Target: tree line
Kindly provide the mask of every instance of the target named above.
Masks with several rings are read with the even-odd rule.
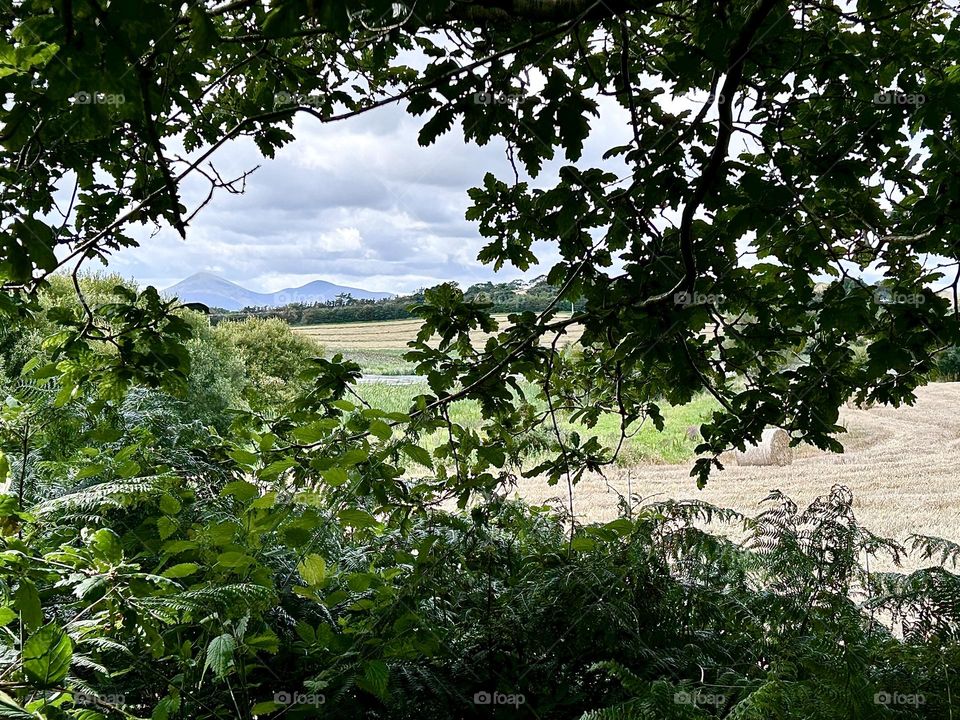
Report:
[[[348,294],[320,303],[293,303],[277,308],[247,308],[237,311],[211,308],[210,318],[212,323],[241,320],[251,318],[276,318],[295,326],[336,323],[372,322],[415,318],[413,308],[424,301],[424,289],[407,295],[377,300],[355,298]],[[530,312],[541,313],[551,305],[558,289],[549,284],[543,276],[528,283],[517,281],[497,283],[489,282],[472,284],[463,294],[468,301],[487,304],[492,312],[500,314]],[[565,303],[563,307],[573,310],[578,306],[576,301]]]

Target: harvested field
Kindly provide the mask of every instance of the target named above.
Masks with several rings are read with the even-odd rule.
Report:
[[[912,533],[960,539],[960,483],[956,482],[960,458],[960,383],[937,383],[918,389],[916,405],[902,408],[875,407],[869,410],[841,409],[841,422],[849,431],[839,439],[847,446],[844,454],[825,453],[811,447],[797,447],[793,464],[782,467],[738,467],[730,455],[723,472],[715,472],[704,491],[698,491],[694,479],[689,476],[690,465],[639,465],[626,469],[612,469],[605,480],[598,476],[585,478],[574,490],[574,512],[583,521],[611,520],[617,516],[618,493],[627,494],[628,478],[634,494],[651,499],[698,499],[756,515],[759,503],[772,488],[781,490],[802,505],[819,495],[827,494],[834,484],[847,485],[853,492],[858,520],[875,533],[903,540]],[[566,505],[566,490],[560,486],[548,487],[538,480],[521,480],[518,490],[529,501],[542,502],[557,496]]]
[[[335,324],[294,327],[295,331],[309,336],[331,351],[342,350],[406,350],[410,341],[414,340],[423,320],[415,319]],[[578,325],[570,328],[559,344],[562,346],[578,340],[582,332]],[[491,336],[480,331],[471,333],[471,339],[475,345],[480,346]],[[495,316],[502,329],[509,325],[506,314]],[[544,344],[549,344],[551,337],[544,340]]]
[[[960,460],[960,383],[936,383],[919,389],[917,403],[911,407],[841,408],[841,423],[848,431],[839,438],[847,452],[837,455],[806,446],[795,447],[793,464],[782,466],[738,466],[732,452],[724,457],[725,471],[714,473],[706,489],[699,491],[689,473],[693,461],[669,465],[671,455],[683,457],[682,450],[696,442],[683,434],[704,419],[708,407],[693,415],[668,413],[671,437],[641,438],[639,457],[658,456],[656,465],[642,459],[628,468],[610,467],[605,476],[586,476],[574,489],[574,510],[580,521],[607,521],[617,517],[619,497],[631,487],[634,495],[649,501],[659,499],[698,499],[753,515],[760,510],[759,502],[773,489],[781,490],[803,507],[817,496],[827,494],[835,483],[848,486],[853,492],[858,520],[872,531],[901,540],[914,533],[960,540],[960,485],[955,479]],[[316,338],[330,354],[338,351],[356,359],[370,374],[407,375],[413,368],[400,358],[421,325],[419,320],[409,320],[313,326],[295,329]],[[405,410],[413,390],[396,386],[386,377],[363,390],[379,406],[387,402],[391,409]],[[566,489],[561,485],[550,487],[541,479],[520,479],[517,492],[532,503],[554,499],[567,505]],[[565,342],[579,339],[580,329],[574,327]],[[679,446],[672,451],[655,443],[655,439]],[[480,421],[467,415],[456,419],[469,425]],[[476,332],[474,342],[483,343],[488,336]]]

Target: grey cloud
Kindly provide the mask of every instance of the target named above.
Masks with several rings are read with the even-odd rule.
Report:
[[[152,237],[146,228],[133,234],[143,242],[140,248],[121,251],[111,260],[111,269],[141,281],[166,286],[200,270],[211,271],[257,290],[271,290],[320,278],[369,289],[403,292],[450,279],[466,284],[495,278],[492,269],[476,262],[477,251],[487,242],[463,216],[470,203],[466,189],[481,183],[487,170],[506,180],[513,174],[498,142],[481,148],[465,145],[458,129],[446,134],[433,146],[421,149],[416,140],[423,118],[409,118],[399,108],[389,108],[340,124],[320,126],[306,118],[297,121],[298,140],[280,151],[274,160],[262,158],[251,141],[233,142],[214,158],[222,177],[231,177],[260,164],[260,169],[249,178],[245,196],[219,193],[192,223],[185,242],[166,229]],[[623,128],[598,125],[598,141],[587,142],[587,161],[598,165],[601,152],[620,139],[614,136]],[[206,184],[195,180],[185,188],[184,199],[191,207],[205,196]],[[544,273],[557,258],[554,247],[537,247],[542,263],[529,274]],[[552,184],[561,161],[549,163],[536,185]],[[506,281],[520,274],[510,268],[497,277]]]

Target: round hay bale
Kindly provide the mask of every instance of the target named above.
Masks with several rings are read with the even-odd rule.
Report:
[[[787,432],[779,428],[769,428],[763,431],[759,444],[747,444],[744,451],[734,451],[738,466],[783,466],[792,464],[793,458],[793,450],[790,444],[790,438]]]

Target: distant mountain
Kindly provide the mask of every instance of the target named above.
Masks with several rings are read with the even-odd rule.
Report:
[[[272,293],[260,293],[249,290],[235,283],[206,272],[199,272],[166,289],[163,294],[169,297],[177,297],[184,302],[202,303],[207,306],[232,310],[240,310],[246,307],[277,307],[294,303],[321,303],[333,300],[339,295],[348,294],[357,299],[370,299],[375,300],[393,297],[391,293],[369,291],[361,289],[343,286],[320,280],[314,281],[300,287],[289,288]]]

